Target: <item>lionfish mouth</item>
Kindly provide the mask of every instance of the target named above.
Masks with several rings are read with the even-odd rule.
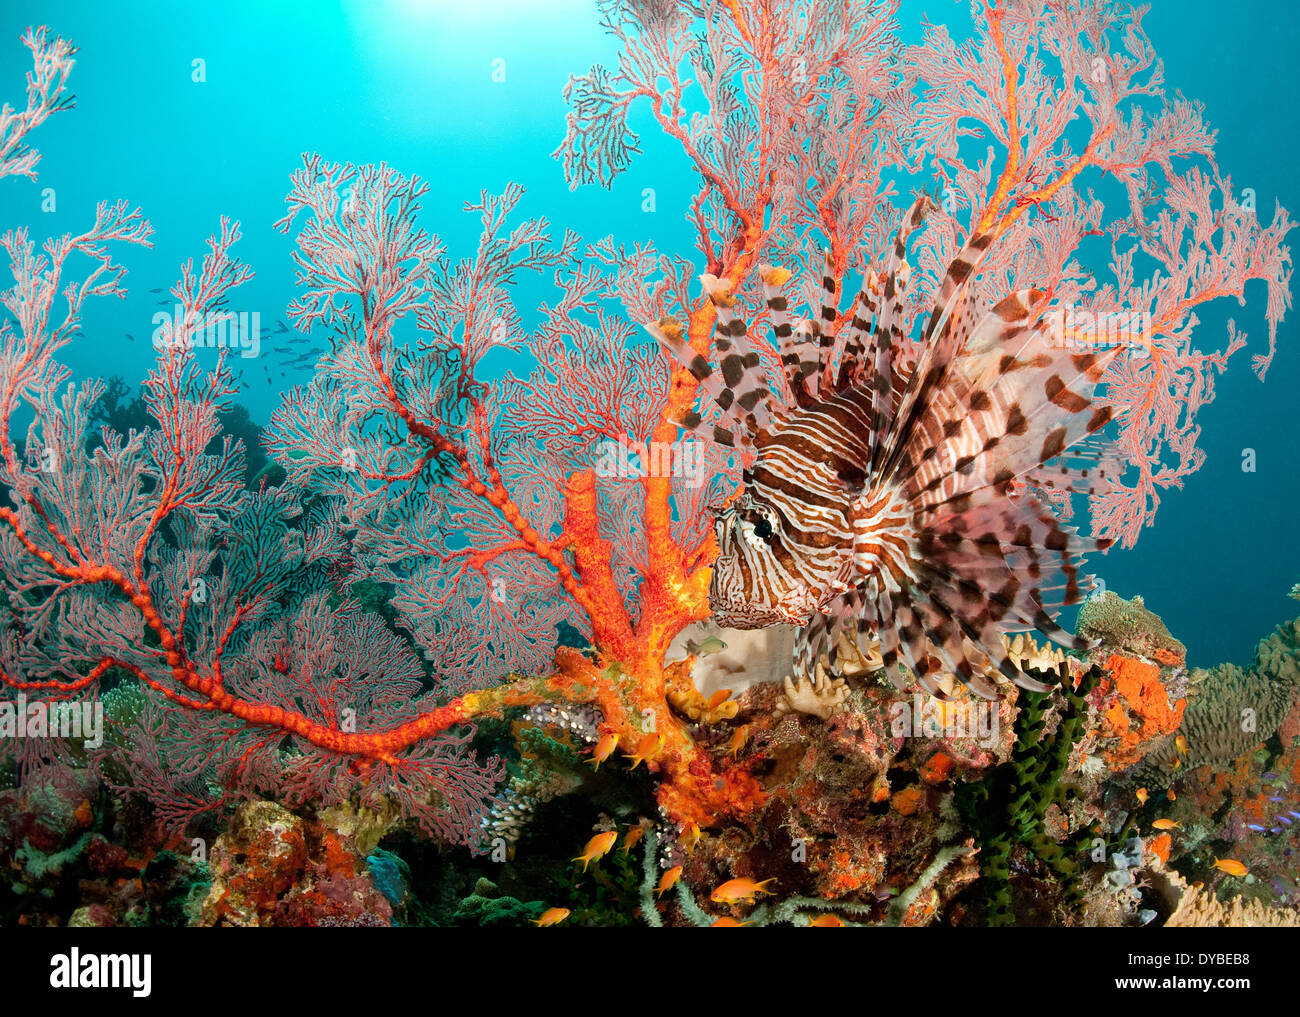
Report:
[[[724,607],[714,606],[712,612],[712,620],[721,627],[742,630],[765,628],[790,621],[797,623],[796,619],[787,619],[777,613],[755,609],[749,605],[738,605],[734,607]]]
[[[783,624],[806,625],[821,608],[814,591],[799,591],[788,595],[773,605],[711,598],[712,619],[723,627],[738,629],[754,629]]]

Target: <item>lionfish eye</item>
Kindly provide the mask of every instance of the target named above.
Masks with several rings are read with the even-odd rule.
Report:
[[[765,518],[761,518],[753,524],[753,531],[755,536],[763,540],[767,540],[773,535],[773,528],[771,522]]]

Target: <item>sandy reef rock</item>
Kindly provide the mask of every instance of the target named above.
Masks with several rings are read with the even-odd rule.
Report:
[[[685,627],[673,640],[665,656],[666,662],[682,660],[688,655],[687,643],[701,645],[710,640],[720,640],[726,647],[717,652],[697,655],[692,674],[696,688],[705,698],[722,689],[729,689],[735,694],[760,682],[781,682],[791,671],[796,631],[795,626],[775,626],[763,629],[745,630],[725,628],[706,620]]]

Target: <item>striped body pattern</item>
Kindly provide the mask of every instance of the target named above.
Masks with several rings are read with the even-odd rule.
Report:
[[[801,626],[794,668],[805,675],[823,652],[833,660],[842,635],[859,643],[878,637],[886,672],[900,685],[905,665],[931,694],[944,695],[935,676],[949,672],[985,699],[997,695],[988,675],[994,667],[1023,687],[1042,690],[1007,654],[1002,633],[1037,630],[1066,646],[1085,647],[1054,621],[1062,605],[1079,601],[1092,584],[1080,571],[1083,553],[1103,546],[1061,525],[1050,499],[1090,490],[1116,468],[1094,436],[1111,417],[1092,395],[1116,350],[1069,350],[1051,344],[1040,291],[1023,290],[991,305],[974,284],[992,237],[975,234],[951,263],[918,343],[910,338],[901,300],[909,276],[905,243],[934,205],[923,196],[904,219],[885,264],[867,273],[865,285],[846,312],[839,312],[838,285],[827,265],[821,310],[814,317],[793,321],[783,292],[791,273],[764,265],[760,275],[781,362],[781,377],[770,377],[727,288],[711,275],[701,279],[717,311],[716,364],[694,352],[672,318],[651,328],[667,352],[689,369],[717,410],[691,411],[677,420],[685,429],[737,450],[745,465],[742,491],[715,516],[718,548],[709,598],[718,624],[746,629],[788,622]]]

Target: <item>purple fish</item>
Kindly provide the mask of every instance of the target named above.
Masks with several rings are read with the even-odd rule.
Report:
[[[1293,821],[1289,817],[1285,816],[1279,816],[1278,819],[1283,823],[1287,825],[1291,825]]]
[[[1267,799],[1271,802],[1278,803],[1284,802],[1284,798],[1281,796],[1274,796]]]
[[[1262,826],[1253,824],[1247,824],[1247,828],[1253,831],[1258,832],[1266,832],[1266,828]]]
[[[1283,828],[1281,827],[1274,827],[1269,831],[1272,833],[1278,833],[1282,832]]]
[[[1263,778],[1270,780],[1276,779],[1278,775],[1276,773],[1268,772],[1263,774]]]
[[[1294,818],[1300,818],[1300,812],[1292,810],[1288,810],[1288,814]]]

